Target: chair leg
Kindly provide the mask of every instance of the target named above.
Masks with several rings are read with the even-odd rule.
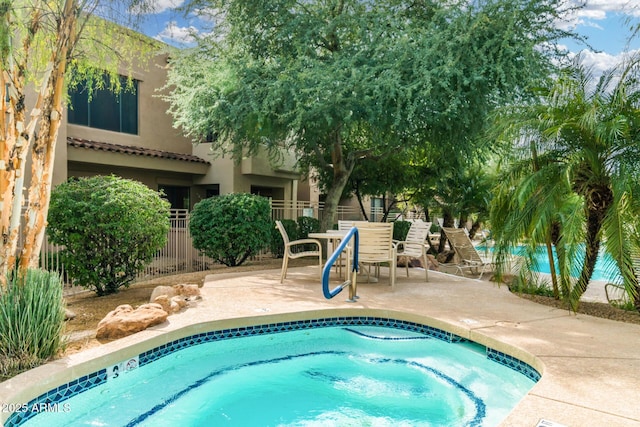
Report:
[[[392,290],[395,290],[395,283],[397,267],[396,263],[392,262],[390,264],[390,279]]]
[[[280,283],[284,283],[283,282],[286,277],[286,273],[288,265],[288,256],[286,252],[283,257],[283,261],[281,274],[281,278]]]
[[[425,281],[427,282],[429,281],[428,276],[429,278],[429,262],[426,254],[427,253],[423,254],[423,265],[425,269]]]

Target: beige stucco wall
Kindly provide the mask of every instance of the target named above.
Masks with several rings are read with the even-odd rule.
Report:
[[[124,145],[128,145],[186,154],[192,154],[192,141],[188,138],[178,129],[173,128],[172,118],[167,112],[169,106],[167,102],[158,97],[158,89],[162,88],[167,77],[166,66],[167,55],[163,54],[155,57],[143,68],[138,68],[134,73],[134,77],[139,80],[138,91],[138,135],[134,135],[71,124],[67,125],[68,136],[84,139]]]

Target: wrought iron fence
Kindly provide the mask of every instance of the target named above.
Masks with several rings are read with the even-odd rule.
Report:
[[[201,254],[193,247],[192,240],[189,230],[189,210],[171,210],[170,227],[166,245],[155,254],[153,261],[137,276],[137,281],[147,280],[168,275],[201,271],[206,271],[216,264],[214,260]],[[295,202],[275,200],[271,202],[273,219],[296,219],[301,216],[311,216],[320,219],[322,214],[323,204],[314,204],[307,202]],[[40,266],[44,269],[58,272],[65,278],[65,269],[59,255],[61,247],[50,243],[45,236],[40,257]],[[337,213],[338,219],[360,219],[360,213],[354,208],[340,206]],[[266,251],[256,256],[256,258],[271,255]]]

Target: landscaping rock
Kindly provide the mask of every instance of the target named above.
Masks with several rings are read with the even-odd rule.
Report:
[[[149,302],[155,302],[156,298],[162,295],[164,295],[168,298],[170,298],[176,295],[176,291],[175,291],[173,286],[157,286],[152,292]]]
[[[150,303],[144,304],[134,310],[131,306],[127,304],[118,306],[116,309],[107,314],[105,318],[100,321],[97,328],[96,335],[96,339],[115,339],[124,337],[143,330],[147,328],[167,321],[168,314],[160,304]]]
[[[186,307],[191,307],[195,305],[195,302],[201,299],[200,288],[194,284],[178,284],[171,286],[159,286],[154,289],[150,298],[150,302],[161,305],[166,312],[170,314],[176,313]]]
[[[65,308],[65,321],[71,320],[75,318],[76,317],[76,313],[72,311],[67,308]]]

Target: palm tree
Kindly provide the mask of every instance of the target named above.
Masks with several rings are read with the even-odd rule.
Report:
[[[515,146],[526,149],[527,157],[512,165],[502,181],[493,205],[491,221],[497,243],[499,261],[519,239],[529,239],[530,247],[555,244],[558,258],[561,291],[554,287],[575,309],[592,276],[601,246],[610,254],[621,273],[626,291],[633,298],[636,308],[640,311],[638,279],[633,273],[631,254],[634,243],[630,238],[634,230],[632,219],[638,215],[640,176],[640,56],[632,56],[624,63],[596,78],[590,70],[581,65],[579,56],[569,67],[564,69],[548,88],[540,91],[537,102],[512,109],[512,113],[501,118],[498,128],[520,143]],[[579,256],[578,241],[584,244],[584,256]],[[578,280],[570,280],[572,271],[578,275]]]

